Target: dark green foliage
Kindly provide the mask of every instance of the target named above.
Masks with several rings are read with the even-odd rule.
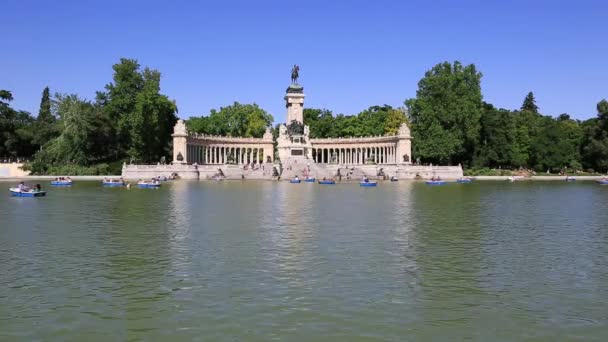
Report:
[[[35,128],[36,133],[32,141],[37,145],[42,146],[59,135],[59,128],[57,124],[57,119],[51,109],[51,104],[50,91],[48,87],[45,87],[42,94],[41,103],[37,119],[36,117]]]
[[[412,132],[414,140],[414,154],[424,162],[441,163],[461,163],[470,164],[479,137],[480,125],[480,120],[482,113],[482,97],[480,83],[482,74],[477,71],[474,65],[464,66],[457,61],[452,64],[445,62],[435,66],[419,81],[416,97],[406,101],[412,126]]]
[[[34,120],[28,112],[15,110],[9,106],[9,102],[13,100],[12,92],[5,90],[0,90],[0,158],[26,158],[31,156],[37,148],[33,142],[34,131],[33,126]]]
[[[584,138],[582,151],[583,157],[583,167],[593,169],[596,171],[605,172],[608,170],[608,102],[604,99],[597,104],[597,118],[590,119],[583,123]]]
[[[385,105],[383,106],[373,106],[353,116],[347,116],[340,114],[334,117],[331,111],[324,109],[304,109],[304,121],[310,128],[310,138],[331,138],[344,137],[375,136],[387,134],[396,134],[401,124],[408,121],[404,110],[392,108],[391,106]]]
[[[158,162],[162,156],[169,156],[170,137],[174,125],[177,120],[177,107],[175,103],[160,93],[160,72],[146,68],[140,72],[140,65],[136,60],[122,58],[119,63],[114,65],[113,83],[106,85],[106,92],[97,92],[97,102],[103,109],[108,118],[114,125],[114,133],[116,138],[112,148],[118,156],[128,155],[132,159],[141,163],[151,163]]]
[[[539,109],[537,105],[536,106],[536,101],[533,92],[529,92],[525,98],[521,108],[522,111],[528,111],[532,113],[537,114],[539,113]]]
[[[192,117],[187,121],[187,125],[190,130],[197,133],[216,135],[232,136],[251,137],[261,138],[265,132],[266,128],[271,126],[274,119],[271,114],[262,109],[256,104],[241,104],[236,102],[231,105],[226,107],[222,107],[218,110],[212,109],[208,116]]]

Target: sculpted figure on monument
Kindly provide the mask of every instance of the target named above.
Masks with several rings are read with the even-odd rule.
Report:
[[[292,84],[297,84],[297,83],[299,76],[299,67],[298,65],[294,65],[291,72],[291,80]]]

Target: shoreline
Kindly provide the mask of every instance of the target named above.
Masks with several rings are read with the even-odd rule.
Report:
[[[13,181],[36,180],[53,180],[58,177],[69,177],[67,176],[32,176],[10,177],[0,177],[0,182]],[[87,181],[100,181],[106,178],[120,178],[123,176],[117,175],[97,175],[95,176],[69,176],[72,180]],[[517,181],[565,181],[565,176],[530,176]],[[510,176],[470,176],[478,181],[507,181]],[[606,176],[572,176],[577,180],[583,181],[588,180],[592,181],[606,178]],[[250,181],[259,180],[261,179],[225,179],[222,181]],[[426,181],[429,179],[399,179],[399,181]],[[289,179],[282,179],[278,180],[270,179],[264,181],[289,181]],[[342,182],[356,182],[359,180],[343,180]],[[198,181],[216,181],[212,179],[201,179]],[[127,181],[136,181],[136,179],[124,178]],[[446,177],[445,181],[454,181],[457,179],[447,179]]]

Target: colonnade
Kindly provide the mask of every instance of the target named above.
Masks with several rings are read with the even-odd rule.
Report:
[[[188,144],[186,149],[187,151],[187,162],[190,164],[225,164],[229,163],[234,164],[255,164],[265,163],[264,148],[260,147],[255,147],[216,145],[196,145]]]
[[[354,147],[321,147],[312,149],[312,158],[317,163],[351,164],[363,164],[372,163],[381,164],[396,164],[398,161],[397,150],[396,145],[392,144],[390,145],[381,145]]]

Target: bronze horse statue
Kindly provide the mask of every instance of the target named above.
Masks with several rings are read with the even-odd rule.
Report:
[[[297,83],[299,76],[299,67],[298,65],[294,65],[291,72],[291,80],[292,84],[297,84]]]

